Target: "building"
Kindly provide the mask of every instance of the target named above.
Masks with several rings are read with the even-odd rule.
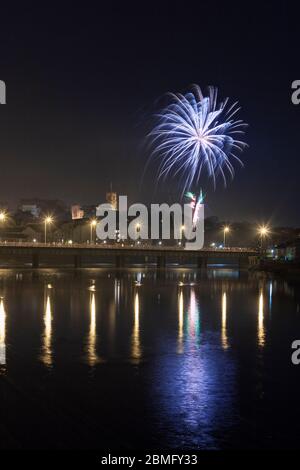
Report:
[[[280,244],[276,246],[275,247],[274,252],[275,258],[279,260],[292,261],[300,261],[300,238],[296,238],[296,239],[286,242]]]
[[[44,240],[44,228],[43,224],[35,223],[37,224],[28,224],[23,228],[22,233],[24,237],[24,241],[31,242],[43,242]]]
[[[0,238],[1,242],[31,242],[35,241],[38,242],[43,241],[43,227],[41,224],[37,224],[19,225],[15,224],[13,220],[10,220],[9,224],[3,225],[5,226],[0,227]]]
[[[41,212],[41,210],[38,206],[37,204],[31,203],[26,203],[22,204],[19,206],[19,210],[23,213],[29,214],[30,215],[35,218],[38,218]]]
[[[54,216],[56,220],[65,220],[67,217],[67,209],[65,204],[63,201],[56,199],[48,199],[33,198],[29,199],[21,199],[18,207],[17,214],[19,220],[24,220],[26,221],[30,217],[34,219],[42,216],[50,214]],[[29,216],[24,219],[23,215],[24,216]]]
[[[84,213],[84,218],[87,219],[91,219],[95,217],[96,215],[96,204],[92,204],[94,205],[84,205],[81,207]]]
[[[117,193],[112,191],[106,193],[106,202],[112,205],[113,210],[117,210],[118,206],[117,201]]]
[[[91,240],[91,227],[89,222],[85,219],[75,219],[75,220],[63,223],[53,230],[53,241],[60,243],[68,243],[70,240],[73,243],[89,243]],[[95,237],[94,232],[92,234],[93,240]]]
[[[72,220],[76,220],[83,219],[84,215],[84,211],[79,204],[76,204],[71,206],[71,212]]]

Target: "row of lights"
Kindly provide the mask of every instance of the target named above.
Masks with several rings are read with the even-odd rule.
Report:
[[[90,240],[91,244],[93,240],[93,231],[95,228],[97,224],[97,220],[96,219],[92,219],[89,224],[90,226]],[[47,241],[47,236],[46,238],[47,230],[47,225],[52,223],[53,221],[53,217],[49,216],[48,216],[44,218],[45,228],[45,244]],[[70,239],[69,244],[71,241]]]
[[[54,222],[54,218],[52,216],[48,215],[43,219],[44,227],[44,238],[45,244],[47,241],[47,229],[48,225],[50,225]],[[96,226],[97,225],[97,221],[96,219],[92,219],[90,222],[91,234],[91,241],[92,243],[93,235],[93,230]],[[0,211],[0,222],[4,222],[7,218],[8,216],[7,212],[2,211],[1,213]]]
[[[270,230],[268,226],[264,225],[258,227],[257,231],[261,238],[261,246],[262,244],[263,238],[269,234]],[[45,234],[45,244],[47,240],[47,226],[53,223],[53,217],[48,215],[44,218]],[[97,224],[97,220],[93,218],[90,222],[90,227],[91,231],[90,238],[91,243],[92,243],[93,237],[93,228],[94,230]],[[225,248],[226,244],[226,234],[230,233],[230,228],[227,224],[223,229],[224,242],[223,245]],[[0,222],[1,222],[5,221],[7,217],[7,213],[5,212],[0,212]],[[137,223],[136,227],[139,232],[140,229],[140,225],[141,224]],[[183,224],[181,228],[182,232],[183,232],[185,228]]]
[[[263,238],[266,237],[270,232],[270,231],[269,227],[265,225],[262,225],[257,228],[257,233],[259,234],[261,241],[261,246],[262,248]],[[230,227],[228,226],[224,226],[223,230],[224,240],[223,246],[225,247],[226,245],[226,234],[230,232]]]

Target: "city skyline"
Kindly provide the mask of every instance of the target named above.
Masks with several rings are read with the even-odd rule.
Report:
[[[1,78],[5,81],[7,89],[7,104],[0,107],[0,149],[3,179],[0,192],[0,200],[6,200],[15,206],[19,197],[32,197],[33,193],[43,198],[63,199],[70,204],[76,201],[88,204],[98,199],[99,192],[112,181],[118,194],[127,194],[133,200],[147,202],[178,201],[180,197],[176,180],[171,178],[155,187],[156,170],[151,168],[142,176],[147,157],[143,144],[154,105],[168,90],[186,90],[192,82],[204,88],[209,85],[219,86],[221,96],[229,96],[241,104],[244,120],[248,122],[247,141],[249,148],[244,155],[245,168],[239,169],[238,176],[225,190],[220,183],[214,191],[212,183],[205,178],[200,182],[207,192],[207,214],[235,220],[268,221],[273,225],[300,225],[299,213],[294,195],[297,188],[300,165],[298,155],[297,122],[300,110],[291,100],[291,86],[295,76],[290,73],[295,58],[290,46],[297,38],[296,26],[286,6],[273,7],[271,15],[268,7],[261,4],[258,18],[255,9],[247,8],[247,26],[240,11],[228,6],[218,10],[203,3],[203,17],[222,17],[211,34],[210,22],[202,22],[200,38],[196,28],[197,18],[182,19],[181,10],[175,7],[170,11],[161,9],[159,17],[128,10],[124,17],[114,15],[113,9],[94,9],[83,12],[74,6],[71,11],[62,6],[58,16],[49,7],[41,22],[39,9],[30,12],[20,9],[18,16],[7,7],[6,18],[14,16],[13,28],[9,20],[0,31]],[[50,34],[54,27],[56,36]],[[277,54],[268,54],[275,49]],[[255,36],[252,28],[255,23]]]
[[[109,202],[107,199],[107,195],[111,190],[110,188],[109,191],[103,192],[103,198],[99,197],[98,200],[88,203],[83,203],[75,199],[69,203],[65,200],[56,198],[42,198],[36,197],[20,198],[14,205],[10,205],[7,201],[0,201],[0,211],[4,212],[12,216],[17,215],[20,211],[25,213],[30,211],[22,211],[22,206],[27,204],[32,205],[39,205],[43,206],[48,204],[53,205],[57,204],[62,206],[59,210],[59,212],[64,212],[67,217],[67,218],[74,219],[89,219],[95,215],[94,213],[98,205],[105,202]],[[272,218],[246,217],[246,214],[240,218],[233,218],[232,216],[224,214],[223,217],[217,213],[213,213],[209,206],[205,202],[205,219],[217,219],[220,223],[247,224],[255,225],[259,226],[264,225],[272,226],[274,228],[279,228],[283,227],[290,228],[295,230],[300,229],[300,224],[293,223],[281,224],[279,219],[277,223],[272,222]],[[41,209],[41,206],[39,209],[39,214],[33,215],[32,213],[32,218],[38,222],[41,219],[48,213],[55,217],[56,210]],[[84,213],[79,217],[72,217],[73,208],[76,211]],[[142,201],[130,201],[130,203],[142,203]],[[163,200],[154,203],[164,204]],[[120,196],[114,190],[113,195]],[[150,206],[152,201],[145,205]],[[170,201],[172,203],[177,201]],[[185,197],[182,204],[186,199]]]

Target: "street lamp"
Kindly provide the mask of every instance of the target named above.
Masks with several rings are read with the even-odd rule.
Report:
[[[269,234],[270,230],[267,226],[263,225],[258,228],[258,233],[260,236],[260,247],[262,250],[263,246],[263,238],[264,238]]]
[[[0,214],[0,223],[4,223],[7,217],[7,214],[3,211],[1,211]]]
[[[184,232],[185,228],[185,225],[181,225],[180,236],[181,240],[183,237]]]
[[[141,225],[140,223],[136,223],[136,231],[138,235],[137,238],[140,239],[140,235]]]
[[[93,228],[95,228],[97,224],[97,220],[96,219],[92,219],[94,220],[91,220],[90,225],[90,241],[91,245],[93,241]]]
[[[223,245],[224,249],[226,245],[226,233],[229,233],[230,229],[229,226],[225,226],[223,229]]]
[[[46,218],[45,216],[44,223],[44,239],[46,245],[47,242],[47,227],[48,223],[49,225],[53,222],[53,218],[51,216],[47,216]]]

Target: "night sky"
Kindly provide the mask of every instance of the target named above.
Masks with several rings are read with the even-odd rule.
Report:
[[[296,106],[291,103],[291,82],[300,78],[299,45],[300,18],[288,1],[276,4],[260,2],[259,8],[241,1],[240,11],[226,2],[212,8],[211,2],[181,2],[181,8],[170,2],[168,9],[146,1],[141,9],[116,6],[109,8],[98,2],[98,7],[82,3],[82,7],[69,6],[29,7],[1,7],[0,50],[0,79],[7,83],[7,105],[0,106],[0,139],[1,173],[0,201],[7,201],[13,209],[21,197],[61,198],[68,203],[78,202],[85,204],[103,202],[111,181],[117,193],[128,194],[132,202],[177,201],[181,192],[175,179],[171,179],[155,188],[155,168],[151,167],[141,181],[147,155],[142,144],[149,116],[157,99],[169,91],[184,91],[194,82],[204,89],[208,85],[218,86],[221,97],[229,97],[240,102],[242,109],[239,116],[249,124],[245,139],[250,147],[243,153],[244,169],[237,166],[234,180],[225,190],[220,179],[215,191],[212,183],[205,178],[200,182],[206,191],[206,213],[230,221],[244,220],[300,226],[298,203],[300,164],[300,105]]]

